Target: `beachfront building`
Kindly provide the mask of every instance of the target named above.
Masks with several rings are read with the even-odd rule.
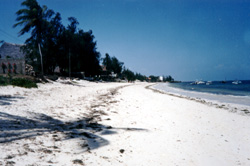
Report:
[[[162,82],[163,82],[163,78],[164,80],[163,76],[159,76],[159,81]]]
[[[25,54],[21,51],[21,47],[22,45],[4,42],[0,48],[0,74],[14,73],[19,74],[25,74]]]

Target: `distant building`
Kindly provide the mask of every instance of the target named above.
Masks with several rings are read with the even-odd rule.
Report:
[[[0,48],[0,74],[13,73],[21,74],[25,74],[25,55],[21,50],[21,46],[23,46],[23,45],[8,43],[6,42],[2,44],[2,45]]]
[[[163,76],[159,76],[159,81],[163,82]]]

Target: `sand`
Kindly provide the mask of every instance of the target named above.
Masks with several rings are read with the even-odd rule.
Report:
[[[250,116],[245,111],[233,111],[228,107],[224,108],[217,104],[211,104],[170,95],[158,92],[148,87],[153,84],[143,83],[95,83],[84,81],[77,81],[71,82],[62,80],[45,84],[40,84],[38,89],[27,89],[9,86],[0,88],[0,165],[102,165],[126,165],[130,166],[139,165],[143,166],[162,165],[184,165],[214,165],[228,165],[250,165]],[[239,105],[235,110],[241,110]],[[234,110],[236,106],[232,104]]]

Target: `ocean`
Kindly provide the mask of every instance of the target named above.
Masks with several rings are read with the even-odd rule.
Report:
[[[230,103],[243,105],[250,106],[250,80],[244,80],[237,84],[233,84],[233,81],[228,81],[224,82],[218,81],[214,81],[209,83],[199,84],[195,84],[192,82],[170,83],[161,83],[154,86],[154,88],[165,91],[169,93],[185,96],[193,98],[203,99],[225,103]]]

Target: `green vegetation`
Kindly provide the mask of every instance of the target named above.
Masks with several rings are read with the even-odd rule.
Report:
[[[25,78],[18,78],[6,77],[0,76],[0,86],[5,86],[10,85],[22,87],[27,88],[37,88],[37,84],[33,81],[29,79]]]
[[[170,76],[163,76],[161,81],[159,76],[150,75],[149,77],[148,77],[139,73],[135,73],[132,71],[128,69],[124,68],[123,72],[122,73],[122,77],[127,79],[127,80],[131,82],[132,81],[138,80],[140,81],[155,82],[174,82],[174,79]]]
[[[5,77],[0,76],[0,86],[4,86],[8,85],[9,82],[7,78]]]
[[[65,27],[62,23],[62,19],[60,13],[55,12],[44,5],[40,6],[37,0],[26,0],[21,4],[24,8],[16,12],[17,16],[16,20],[17,22],[13,27],[21,26],[22,28],[18,34],[21,35],[31,32],[31,36],[25,41],[25,45],[21,48],[26,55],[26,62],[32,65],[36,73],[50,75],[54,74],[55,68],[59,66],[60,70],[59,73],[64,76],[71,76],[71,73],[77,75],[77,73],[84,73],[85,76],[90,78],[99,75],[105,75],[105,77],[111,80],[115,78],[126,79],[129,81],[133,81],[137,80],[155,82],[160,80],[158,76],[153,76],[147,77],[139,73],[136,73],[124,67],[124,63],[119,61],[115,56],[111,57],[107,53],[102,60],[100,54],[97,50],[97,45],[92,30],[86,31],[78,28],[79,23],[75,17],[68,17],[69,24]],[[173,77],[169,76],[160,81],[173,81]],[[101,69],[100,62],[101,60],[106,69],[105,74]],[[16,80],[17,84],[28,84],[20,80]]]
[[[36,83],[30,80],[23,78],[16,78],[11,80],[11,85],[16,86],[28,88],[37,88],[37,87]]]
[[[116,57],[110,57],[108,53],[106,53],[105,55],[105,59],[104,57],[103,60],[102,64],[105,66],[106,66],[107,74],[111,74],[112,72],[118,74],[116,75],[121,76],[122,68],[123,70],[123,65],[124,63],[119,61]]]
[[[100,61],[100,53],[96,51],[96,43],[94,40],[94,36],[91,30],[85,32],[77,27],[79,23],[76,18],[72,17],[68,17],[69,24],[65,27],[62,23],[62,21],[60,13],[56,13],[52,10],[48,9],[45,5],[41,7],[36,0],[26,0],[21,4],[24,8],[19,10],[16,12],[17,16],[16,20],[17,22],[13,27],[19,26],[23,27],[19,33],[19,35],[23,35],[31,31],[31,36],[25,41],[25,45],[22,49],[26,54],[26,60],[35,68],[36,72],[39,72],[43,74],[52,74],[56,66],[60,66],[61,73],[65,75],[71,72],[83,72],[87,75],[91,76],[99,74],[100,70],[99,59]]]
[[[132,72],[132,71],[128,69],[124,69],[122,73],[123,77],[126,78],[129,82],[137,80],[136,79],[134,72]]]

